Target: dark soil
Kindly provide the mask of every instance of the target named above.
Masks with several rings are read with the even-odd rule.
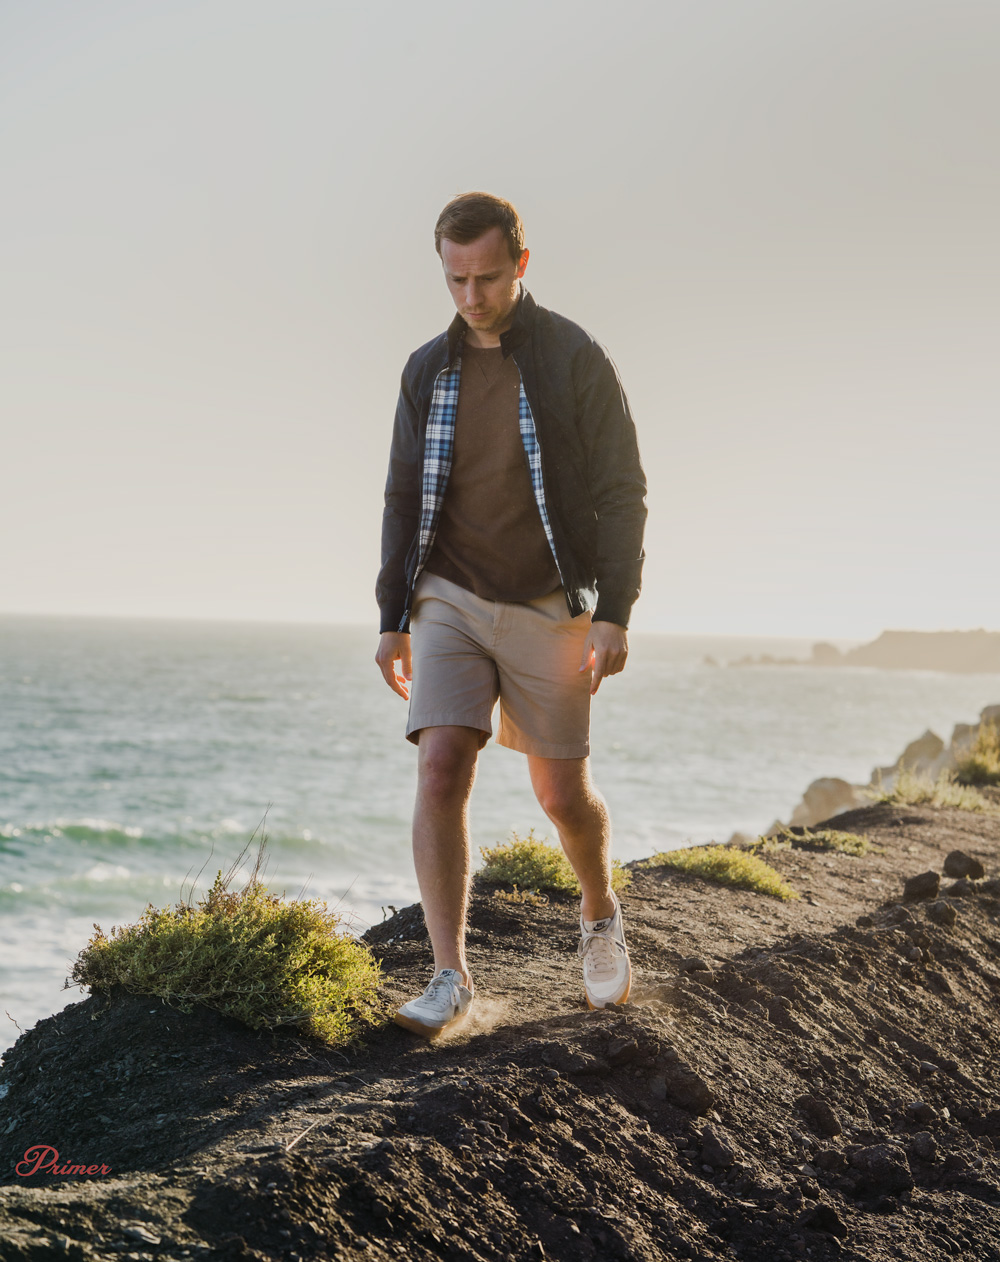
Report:
[[[967,813],[882,805],[836,818],[836,828],[868,832],[881,851],[861,858],[801,849],[779,852],[772,860],[805,897],[788,904],[665,871],[637,870],[623,901],[636,979],[626,1008],[589,1014],[582,998],[574,901],[554,898],[543,907],[501,901],[488,886],[475,892],[469,945],[478,989],[474,1019],[459,1037],[430,1046],[390,1024],[343,1053],[290,1034],[257,1034],[205,1010],[188,1015],[130,995],[94,996],[37,1025],[6,1054],[0,1083],[0,1259],[454,1259],[727,1259],[1000,1260],[1000,819]],[[369,932],[368,940],[384,963],[387,1002],[411,998],[429,979],[429,949],[419,907],[411,907]],[[956,849],[983,861],[985,879],[943,883],[938,898],[902,901],[905,879],[934,870]],[[21,1177],[13,1167],[38,1143],[57,1148],[61,1164],[110,1166],[104,1175]]]

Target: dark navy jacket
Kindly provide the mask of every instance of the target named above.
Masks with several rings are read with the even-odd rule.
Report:
[[[538,305],[523,289],[511,328],[500,336],[503,354],[512,356],[519,370],[541,453],[542,480],[554,551],[570,613],[575,616],[590,609],[594,618],[626,626],[640,587],[646,485],[628,402],[614,365],[604,348],[577,324]],[[407,631],[417,570],[427,422],[436,381],[459,357],[467,325],[457,313],[449,329],[413,353],[404,368],[392,439],[382,528],[382,563],[376,586],[382,631]]]

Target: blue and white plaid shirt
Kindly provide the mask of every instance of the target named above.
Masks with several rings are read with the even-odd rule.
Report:
[[[460,355],[454,365],[441,371],[436,378],[429,410],[425,439],[418,554],[416,577],[420,574],[431,552],[436,534],[452,465],[455,429],[462,361]],[[548,543],[557,567],[559,568],[545,497],[542,475],[541,454],[531,410],[521,381],[519,388],[519,425],[522,442],[528,462],[533,492]]]

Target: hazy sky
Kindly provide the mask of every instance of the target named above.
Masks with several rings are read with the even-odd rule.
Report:
[[[300,0],[5,0],[0,10],[0,610],[372,622],[384,469],[400,370],[410,350],[442,330],[453,314],[431,238],[437,211],[457,191],[486,187],[519,205],[532,252],[526,282],[538,301],[589,327],[615,356],[634,407],[650,484],[648,563],[634,626],[664,631],[869,637],[885,627],[1000,627],[997,551],[1000,495],[1000,5],[991,0],[700,0],[346,4]]]

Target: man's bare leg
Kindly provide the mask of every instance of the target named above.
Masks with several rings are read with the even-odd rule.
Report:
[[[443,969],[458,969],[468,986],[471,980],[465,957],[465,934],[470,875],[468,805],[475,776],[481,733],[473,728],[457,726],[423,727],[418,742],[418,784],[413,822],[413,854],[425,919],[434,952],[435,973]]]
[[[539,803],[556,828],[565,853],[580,882],[583,893],[581,913],[587,921],[596,921],[614,915],[615,903],[611,890],[610,819],[605,801],[590,778],[589,758],[559,759],[529,756],[528,762],[532,785]]]

